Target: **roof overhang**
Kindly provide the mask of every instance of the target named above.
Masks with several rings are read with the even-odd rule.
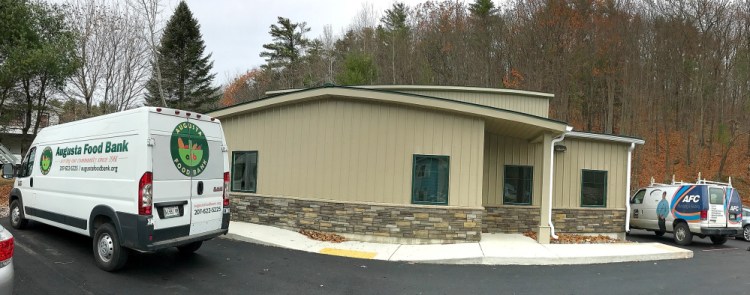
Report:
[[[566,138],[575,138],[596,140],[603,141],[616,142],[630,144],[637,144],[642,145],[646,142],[643,139],[631,137],[623,136],[618,136],[614,135],[585,132],[570,131],[566,133]]]
[[[358,85],[356,86],[347,86],[347,88],[354,88],[378,90],[395,91],[439,91],[454,92],[477,93],[500,94],[522,96],[551,99],[555,95],[548,93],[511,89],[486,88],[480,87],[450,86],[428,85]],[[266,95],[278,95],[298,91],[302,89],[285,89],[281,90],[267,91]]]
[[[434,97],[358,87],[348,87],[334,86],[307,89],[281,93],[266,98],[213,111],[208,114],[219,119],[224,119],[238,115],[286,105],[299,103],[328,98],[338,98],[396,105],[401,105],[438,111],[473,117],[478,117],[485,120],[485,129],[488,131],[519,138],[532,139],[543,133],[561,134],[566,131],[567,124],[563,122],[513,111],[447,99]]]

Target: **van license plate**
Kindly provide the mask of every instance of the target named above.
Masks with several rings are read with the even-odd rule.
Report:
[[[177,217],[180,215],[178,206],[168,206],[170,207],[165,207],[163,208],[164,212],[164,218],[168,218]]]

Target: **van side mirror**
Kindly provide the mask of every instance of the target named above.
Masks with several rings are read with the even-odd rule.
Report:
[[[2,178],[7,179],[14,178],[15,176],[16,170],[13,164],[3,164],[2,167]]]

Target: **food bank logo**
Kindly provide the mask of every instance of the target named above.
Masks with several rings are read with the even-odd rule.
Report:
[[[40,165],[40,169],[43,175],[47,175],[50,171],[52,165],[53,155],[52,151],[50,147],[46,147],[43,151],[41,155]]]
[[[170,145],[171,155],[173,163],[179,172],[186,176],[196,176],[202,173],[205,169],[208,163],[209,157],[209,147],[205,135],[197,125],[189,122],[184,122],[177,125],[174,129],[171,138]]]

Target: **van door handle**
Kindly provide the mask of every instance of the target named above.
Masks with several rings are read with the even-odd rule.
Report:
[[[33,181],[33,177],[31,177],[30,180],[30,187],[33,187],[34,182]]]
[[[198,195],[202,195],[204,186],[202,181],[199,181],[198,184],[197,189],[197,193]]]

